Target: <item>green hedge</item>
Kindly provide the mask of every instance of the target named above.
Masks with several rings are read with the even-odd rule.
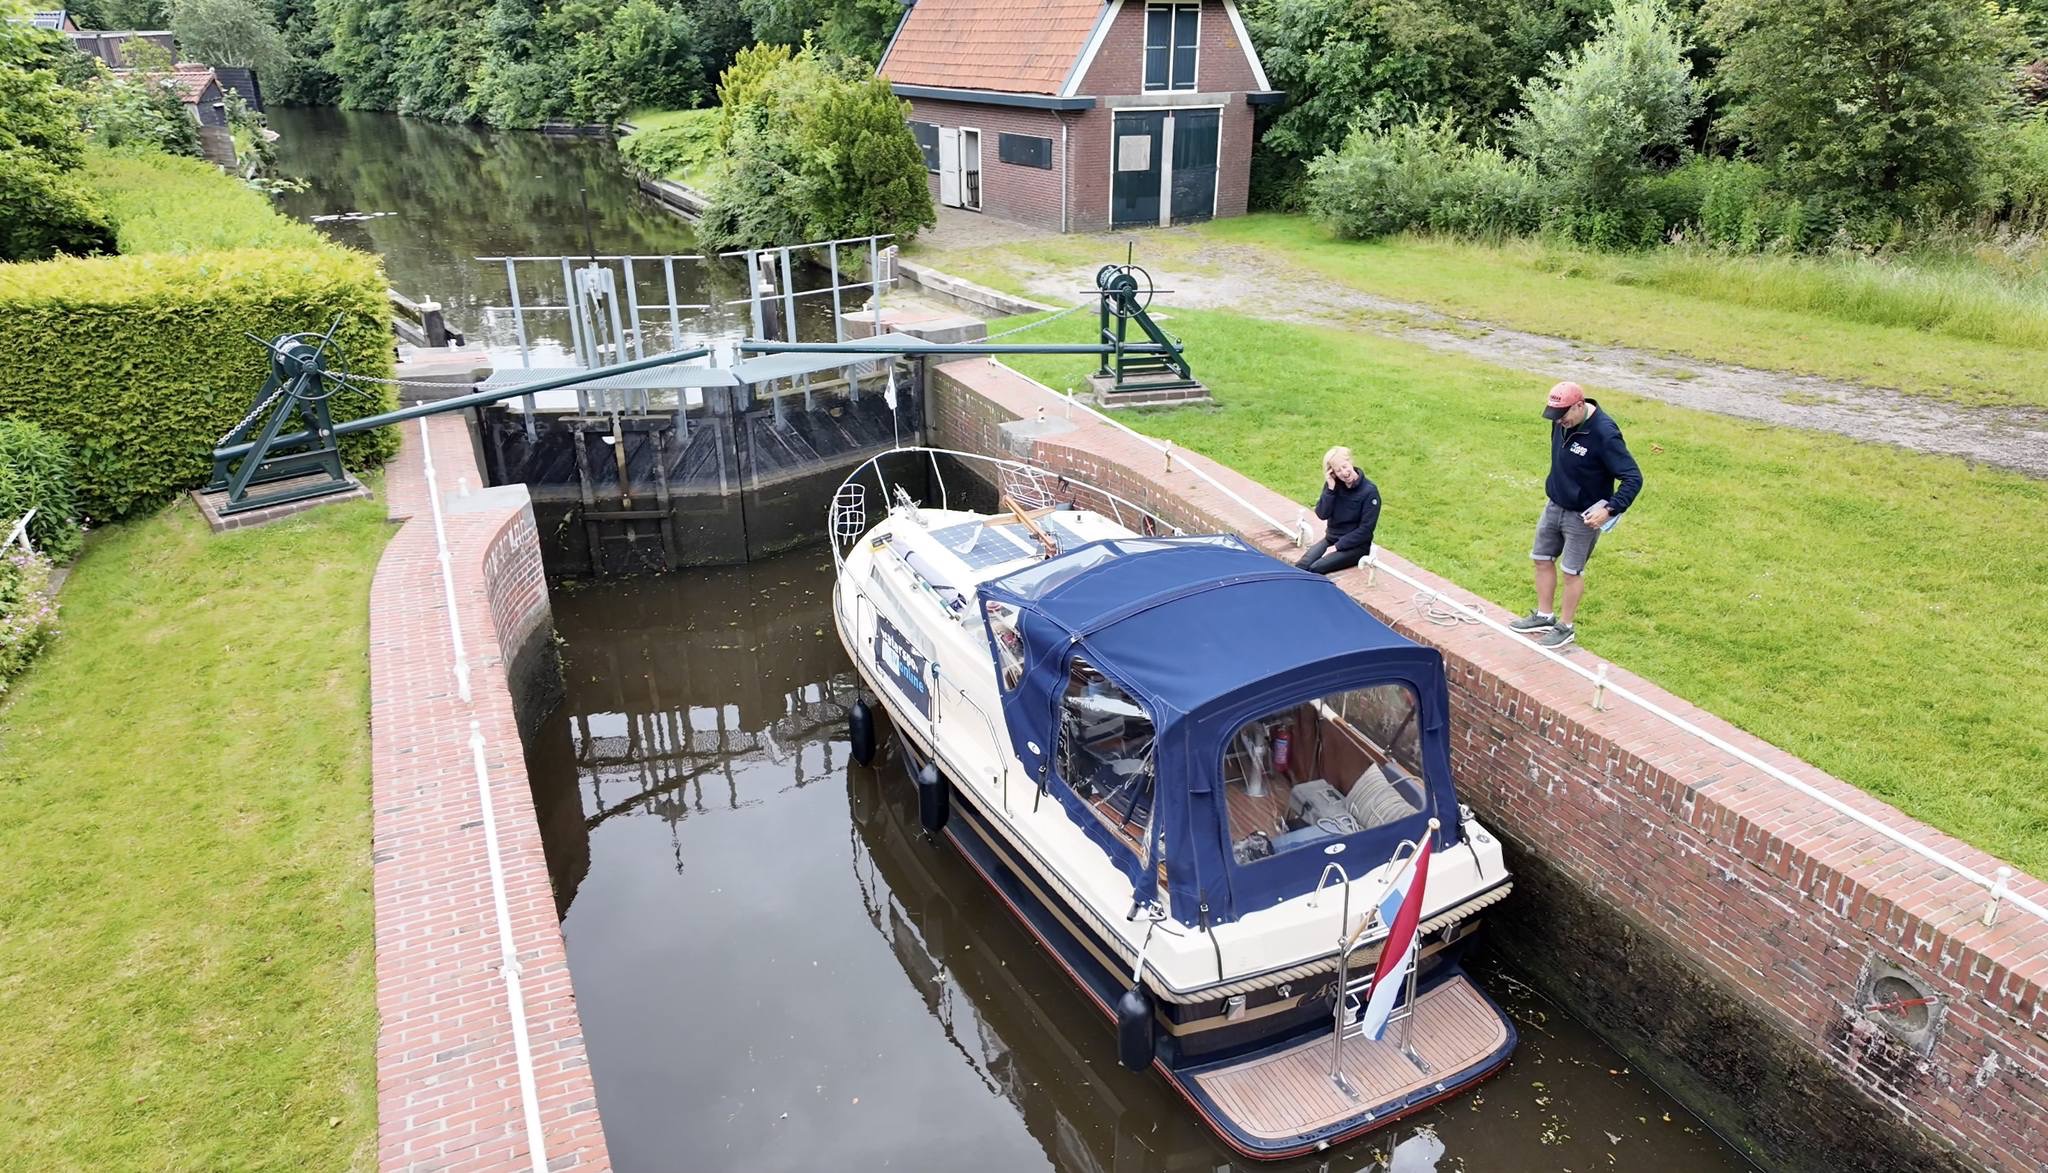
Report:
[[[265,355],[243,332],[266,338],[293,331],[323,331],[340,314],[335,346],[350,371],[383,378],[393,373],[386,282],[376,258],[331,244],[311,229],[274,213],[263,196],[201,161],[163,156],[126,157],[94,152],[87,161],[88,178],[113,213],[123,255],[0,266],[0,349],[11,371],[0,383],[0,415],[30,419],[70,438],[76,454],[80,508],[95,521],[122,517],[205,481],[213,446],[246,412],[265,375]],[[344,453],[357,466],[379,462],[396,448],[388,428],[376,435],[350,438]],[[389,389],[373,401],[343,393],[331,401],[337,418],[350,418],[392,406]]]

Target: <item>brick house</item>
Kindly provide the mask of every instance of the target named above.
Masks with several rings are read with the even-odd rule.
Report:
[[[1233,0],[913,0],[883,56],[878,72],[911,104],[911,127],[924,152],[937,202],[1067,232],[1177,223],[1245,212],[1253,138],[1253,105],[1277,102]]]

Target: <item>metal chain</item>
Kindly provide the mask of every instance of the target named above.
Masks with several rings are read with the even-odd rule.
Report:
[[[1076,304],[1037,321],[1028,323],[999,333],[988,335],[983,341],[992,341],[1028,330],[1043,326],[1084,308],[1089,308],[1089,304],[1084,302]]]
[[[224,447],[235,434],[247,426],[271,407],[288,389],[290,383],[280,380],[276,389],[247,413],[241,420],[217,440],[216,447]]]

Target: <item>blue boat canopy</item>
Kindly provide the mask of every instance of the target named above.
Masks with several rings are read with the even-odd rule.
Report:
[[[1437,851],[1457,843],[1460,825],[1448,754],[1448,692],[1440,653],[1403,637],[1368,613],[1331,581],[1280,562],[1232,535],[1112,539],[1090,543],[981,585],[980,595],[1004,690],[1005,718],[1016,755],[1047,795],[1054,795],[1131,878],[1135,901],[1151,901],[1158,865],[1164,862],[1171,914],[1185,925],[1225,923],[1313,890],[1326,863],[1341,862],[1354,878],[1386,862],[1404,839],[1419,840],[1431,815],[1441,820]],[[1226,783],[1226,756],[1240,746],[1247,725],[1292,707],[1388,683],[1406,686],[1404,743],[1423,776],[1411,779],[1388,760],[1384,774],[1400,779],[1411,804],[1352,833],[1321,832],[1313,850],[1278,851],[1250,861],[1231,833],[1232,801],[1245,806],[1243,779]],[[1102,818],[1101,788],[1062,775],[1062,707],[1078,698],[1090,712],[1115,714],[1137,704],[1151,724],[1151,793],[1145,802],[1133,797],[1120,813],[1154,830],[1120,837],[1115,818]],[[1093,670],[1129,699],[1123,703],[1074,695]]]

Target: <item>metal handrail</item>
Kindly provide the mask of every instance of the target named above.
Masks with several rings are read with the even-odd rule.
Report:
[[[985,710],[967,693],[963,687],[939,670],[939,665],[934,661],[933,675],[951,685],[954,691],[983,721],[990,737],[990,745],[996,756],[1000,769],[999,783],[1003,808],[1005,812],[1009,811],[1007,788],[1010,773],[1009,766],[1009,755],[1005,753],[998,729]],[[938,712],[943,708],[938,699],[939,694],[934,693],[935,714],[933,723],[935,744],[939,725]]]
[[[827,508],[827,534],[832,532],[831,526],[838,507],[837,492],[857,480],[872,466],[887,499],[889,482],[883,476],[879,461],[891,456],[916,455],[934,459],[938,455],[995,465],[1007,469],[1053,472],[1025,461],[994,457],[984,454],[937,447],[903,447],[899,446],[876,453],[851,470],[842,480]],[[1181,529],[1152,510],[1076,477],[1054,472],[1056,476],[1115,505],[1127,506],[1141,517],[1148,517],[1165,526],[1174,534],[1182,533]],[[836,539],[831,546],[836,569],[843,568],[844,552]],[[942,487],[944,477],[935,471]]]
[[[1511,639],[1516,646],[1537,654],[1595,684],[1596,700],[1610,692],[1671,726],[1727,754],[1895,844],[1987,890],[1990,899],[1981,919],[1986,926],[1994,923],[2000,902],[2007,901],[2047,924],[2048,907],[2008,889],[2014,870],[2001,864],[1989,877],[1933,847],[1928,846],[1744,749],[1674,713],[1654,701],[1608,679],[1605,663],[1597,673],[1550,649],[1540,647],[1479,609],[1449,597],[1441,590],[1379,560],[1377,549],[1365,562],[1375,572],[1383,572],[1405,584],[1429,593],[1467,618]],[[1299,544],[1302,536],[1189,462],[1186,468],[1256,517]],[[1078,406],[1103,422],[1165,454],[1171,467],[1171,445],[1152,440],[1085,403]],[[1072,404],[1072,398],[992,358],[989,362],[1060,401]]]

